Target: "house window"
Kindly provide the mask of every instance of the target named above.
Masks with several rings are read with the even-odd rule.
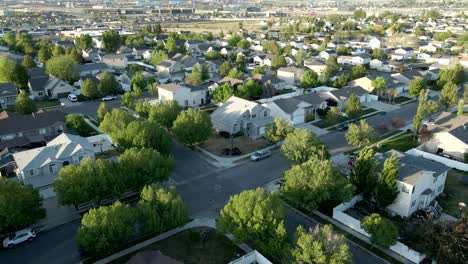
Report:
[[[405,187],[407,186],[403,184],[402,186],[402,190],[401,191],[405,193],[409,193],[409,191],[410,191],[408,187]]]
[[[33,169],[29,171],[30,176],[34,176],[34,169]]]
[[[256,118],[256,114],[254,114],[250,117],[252,118]]]
[[[55,164],[51,164],[50,166],[49,164],[49,169],[50,173],[55,173],[56,164],[55,166]]]
[[[266,110],[264,113],[264,117],[267,117],[268,113]]]
[[[414,207],[416,203],[416,201],[414,199],[411,204],[411,207]]]

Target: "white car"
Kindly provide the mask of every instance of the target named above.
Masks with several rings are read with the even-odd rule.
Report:
[[[268,150],[264,150],[262,151],[258,151],[251,155],[250,158],[253,161],[258,161],[267,158],[271,156],[271,152]]]
[[[78,97],[77,96],[73,94],[69,94],[67,97],[69,101],[73,102],[77,102],[78,101]]]
[[[36,233],[30,228],[26,229],[24,229],[16,232],[12,234],[7,238],[3,240],[3,247],[5,248],[9,248],[13,247],[13,246],[21,243],[27,241],[31,242],[36,236]]]
[[[102,100],[103,101],[111,101],[117,99],[117,97],[115,96],[105,96],[107,97],[103,97]]]

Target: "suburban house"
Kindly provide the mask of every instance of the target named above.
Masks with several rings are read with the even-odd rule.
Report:
[[[94,159],[95,157],[94,151],[92,145],[83,137],[63,133],[48,143],[45,147],[36,148],[15,153],[13,155],[16,165],[16,173],[19,180],[25,184],[30,184],[36,188],[46,186],[52,184],[61,168],[71,164],[78,165],[84,157]]]
[[[32,78],[28,81],[28,85],[31,98],[33,99],[54,98],[54,99],[67,97],[70,93],[74,92],[78,92],[79,90],[66,82],[51,75],[49,76],[44,76]]]
[[[183,81],[185,77],[185,69],[184,65],[178,62],[171,60],[165,60],[156,66],[156,67],[158,73],[163,73],[166,75],[168,75],[170,80],[175,81]]]
[[[173,100],[177,102],[181,106],[186,108],[189,107],[199,107],[207,103],[207,97],[208,85],[194,86],[187,84],[166,83],[168,84],[160,84],[157,86],[158,92],[159,102],[163,103],[168,100]]]
[[[396,89],[400,93],[404,91],[406,86],[399,83],[399,81],[394,78],[388,73],[381,73],[379,74],[375,74],[359,78],[354,80],[349,83],[349,86],[359,86],[370,93],[373,92],[374,88],[372,85],[372,81],[373,81],[379,77],[385,78],[387,86],[387,89]]]
[[[103,63],[89,63],[87,64],[82,64],[78,65],[79,69],[80,76],[92,75],[96,75],[102,72],[107,71],[112,72],[112,70],[107,64]]]
[[[133,72],[127,71],[120,75],[120,80],[123,84],[130,85],[131,85],[131,81],[136,72]],[[151,73],[147,71],[140,71],[140,73],[146,81],[148,85],[150,82],[154,82],[156,77],[155,74]],[[147,87],[139,87],[142,88],[142,89]]]
[[[305,94],[287,98],[283,98],[277,99],[267,103],[267,107],[271,110],[271,116],[278,118],[282,118],[288,121],[293,125],[300,124],[306,122],[306,118],[311,115],[316,115],[316,109],[325,109],[327,105],[326,101],[318,95],[314,93],[308,93],[310,94]]]
[[[355,65],[360,65],[369,64],[371,59],[370,55],[366,54],[360,54],[358,55],[352,56],[352,64]]]
[[[440,214],[437,203],[434,199],[443,192],[445,184],[448,167],[441,163],[429,160],[419,157],[399,152],[394,150],[381,154],[376,154],[375,159],[380,162],[381,167],[385,159],[389,157],[394,153],[399,157],[398,167],[399,171],[396,177],[396,182],[399,193],[393,203],[385,208],[392,213],[404,217],[410,217],[416,211],[420,209],[426,210],[430,210],[436,214]]]
[[[412,80],[413,81],[419,79],[426,79],[427,74],[425,73],[427,72],[420,70],[417,69],[413,70],[403,72],[390,75],[395,79],[401,84],[405,86],[405,89],[408,88]]]
[[[370,93],[366,90],[358,86],[347,86],[340,89],[336,89],[320,93],[320,96],[325,100],[330,99],[336,102],[337,102],[337,104],[340,108],[344,108],[349,97],[353,94],[357,95],[359,98],[361,103],[368,102],[376,101],[378,100],[378,96],[369,94]]]
[[[18,93],[16,87],[11,83],[0,83],[0,109],[5,109],[9,106],[14,106],[16,103],[16,101]]]
[[[54,137],[64,131],[65,127],[65,113],[58,111],[40,112],[29,115],[21,115],[5,111],[0,113],[0,150],[6,147],[12,148],[29,146],[30,144],[39,143],[41,144],[49,138]]]
[[[82,52],[82,56],[84,60],[94,62],[99,60],[99,50],[95,48],[90,48],[92,49],[83,50]]]
[[[394,60],[400,61],[403,60],[409,60],[412,56],[414,52],[414,49],[412,48],[399,48],[395,50],[393,54],[391,54],[391,59]]]
[[[305,71],[301,68],[291,67],[282,67],[277,70],[277,78],[284,81],[289,84],[293,86],[296,82],[300,82],[300,81],[303,76]]]
[[[100,56],[100,60],[101,62],[106,64],[110,67],[116,69],[123,69],[127,68],[128,64],[128,62],[127,57],[123,54],[108,54]]]
[[[231,134],[236,134],[242,132],[247,136],[253,139],[259,138],[265,134],[266,128],[269,125],[273,123],[273,119],[270,115],[270,110],[267,108],[257,103],[233,96],[232,96],[211,114],[211,119],[214,129],[219,132],[227,132]]]
[[[309,59],[305,61],[304,62],[304,66],[320,75],[321,74],[325,71],[326,67],[326,64],[320,61],[313,59]]]
[[[423,125],[430,131],[431,135],[430,139],[422,144],[419,148],[428,152],[446,156],[463,162],[468,163],[468,116],[455,114],[447,112],[441,112],[432,122],[432,120]]]
[[[348,56],[342,55],[343,56],[338,56],[337,59],[337,63],[341,65],[351,65],[352,63],[353,56],[352,58],[352,56]]]
[[[370,39],[368,43],[369,47],[373,49],[377,48],[381,48],[381,42],[378,38],[374,37]]]

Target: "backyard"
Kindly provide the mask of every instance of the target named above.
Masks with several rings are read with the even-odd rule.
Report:
[[[263,138],[255,139],[251,139],[244,135],[234,137],[232,146],[235,148],[237,147],[241,151],[241,155],[250,153],[255,151],[261,149],[265,148],[271,145],[271,142]],[[227,148],[231,149],[231,138],[226,138],[221,136],[217,133],[213,132],[205,143],[199,146],[206,150],[215,155],[221,156],[225,154],[223,154],[223,149]]]
[[[459,217],[459,203],[463,202],[468,205],[468,172],[458,171],[460,170],[451,169],[447,174],[444,192],[447,195],[439,197],[438,200],[445,213],[446,213],[455,217]],[[467,209],[465,209],[465,215],[468,213]]]
[[[140,251],[151,250],[158,250],[163,254],[186,264],[194,264],[198,263],[211,264],[225,264],[243,255],[245,253],[223,235],[219,234],[214,230],[209,228],[197,228],[195,229],[187,230],[163,240],[150,245],[140,250]],[[114,264],[123,264],[125,263],[138,252],[137,252],[124,256],[110,263]]]
[[[417,140],[414,139],[414,134],[411,132],[405,132],[400,135],[393,138],[387,140],[381,143],[381,146],[378,151],[383,153],[393,149],[403,152],[405,152],[413,148],[417,147]]]

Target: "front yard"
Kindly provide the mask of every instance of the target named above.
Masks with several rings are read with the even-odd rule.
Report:
[[[349,120],[349,118],[345,116],[341,116],[337,122],[331,123],[326,119],[326,115],[322,117],[322,119],[316,122],[310,123],[313,125],[320,128],[327,128],[338,124]],[[361,116],[367,115],[372,113],[376,113],[377,111],[376,109],[370,108],[366,108],[361,111]]]
[[[195,229],[187,230],[141,249],[140,251],[151,250],[158,250],[163,254],[186,264],[195,264],[199,263],[210,264],[226,264],[244,254],[245,253],[228,239],[214,230],[207,228],[197,228]],[[133,253],[111,262],[113,264],[123,264],[125,263],[138,252]]]
[[[414,139],[414,134],[411,132],[406,132],[402,134],[393,138],[387,140],[381,143],[381,146],[378,151],[383,153],[393,149],[403,152],[405,152],[409,150],[418,146],[417,142],[418,141]]]
[[[451,169],[447,174],[444,192],[447,195],[444,197],[439,197],[438,200],[445,213],[455,217],[459,217],[459,203],[463,202],[468,205],[468,172],[458,171],[460,170]],[[465,215],[468,214],[468,209],[465,209]],[[463,177],[466,180],[461,181]]]
[[[236,147],[240,149],[242,155],[250,153],[260,149],[263,149],[273,144],[265,139],[261,138],[254,140],[244,135],[240,136],[234,137],[233,142],[233,147],[236,148]],[[201,144],[200,147],[206,150],[215,155],[220,156],[225,156],[223,153],[223,149],[227,148],[231,149],[231,138],[226,138],[221,136],[217,133],[213,132],[205,143]]]

